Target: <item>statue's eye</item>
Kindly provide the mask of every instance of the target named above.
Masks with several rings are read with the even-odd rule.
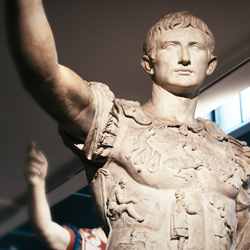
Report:
[[[161,47],[163,48],[161,49],[171,50],[169,51],[174,50],[176,49],[176,44],[172,43],[165,42],[167,43],[163,43]]]
[[[197,44],[192,44],[190,47],[191,50],[194,51],[200,51],[201,49],[201,47]]]
[[[167,45],[166,48],[168,50],[175,50],[176,49],[176,45],[171,43]]]

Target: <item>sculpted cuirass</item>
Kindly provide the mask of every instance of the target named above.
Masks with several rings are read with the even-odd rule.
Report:
[[[148,250],[177,249],[179,239],[184,239],[184,250],[198,249],[236,249],[237,210],[249,205],[249,199],[248,186],[244,189],[241,184],[247,183],[249,172],[248,164],[249,150],[245,143],[236,140],[222,132],[215,123],[199,118],[195,127],[181,124],[174,120],[159,121],[145,112],[137,102],[115,99],[105,85],[98,83],[90,83],[95,95],[96,114],[90,131],[84,143],[80,142],[64,131],[71,131],[69,127],[63,127],[60,131],[65,143],[69,147],[81,158],[84,163],[98,218],[108,237],[107,249],[111,250],[133,249]],[[82,119],[80,114],[77,118],[76,125]]]

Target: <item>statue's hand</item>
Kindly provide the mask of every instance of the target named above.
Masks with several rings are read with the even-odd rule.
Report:
[[[35,143],[33,142],[29,145],[28,150],[28,152],[24,168],[24,171],[26,178],[30,184],[34,186],[39,184],[40,183],[44,182],[47,172],[47,165],[48,167],[47,161],[45,157],[42,153],[41,151],[36,151],[35,148]]]

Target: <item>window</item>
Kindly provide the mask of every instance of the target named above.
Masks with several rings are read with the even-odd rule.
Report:
[[[244,124],[250,122],[250,87],[240,93],[236,95],[220,106],[206,115],[202,116],[202,118],[207,119],[209,119],[216,122],[224,132],[228,133],[233,131],[233,129],[237,129]]]

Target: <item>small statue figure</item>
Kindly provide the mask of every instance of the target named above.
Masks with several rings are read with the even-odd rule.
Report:
[[[107,216],[112,220],[117,220],[121,218],[123,213],[125,212],[136,221],[141,222],[145,221],[144,220],[144,219],[136,214],[132,206],[132,204],[136,204],[139,202],[134,198],[130,199],[126,197],[126,187],[127,183],[125,179],[120,179],[118,185],[117,185],[113,188],[115,189],[111,191],[112,193],[107,202],[108,212]]]
[[[217,221],[215,229],[215,236],[221,238],[222,244],[222,250],[227,249],[227,241],[228,241],[227,237],[230,238],[230,242],[231,241],[233,234],[233,229],[229,224],[225,210],[225,206],[224,202],[220,201],[215,202],[217,203],[211,203],[211,205],[215,207],[217,209],[218,215],[215,219]]]
[[[45,180],[47,172],[48,164],[46,159],[42,152],[35,150],[35,144],[31,143],[28,150],[26,161],[24,168],[24,172],[29,185],[28,188],[28,195],[29,214],[32,225],[37,236],[48,249],[61,250],[72,250],[81,248],[85,250],[105,250],[107,241],[105,234],[101,228],[90,229],[82,228],[78,230],[75,226],[68,224],[62,226],[52,221],[50,210],[46,197],[45,184]],[[75,238],[71,236],[75,234]]]
[[[171,221],[172,219],[171,227],[172,225],[171,231],[173,231],[173,238],[177,238],[178,240],[178,250],[183,250],[185,239],[188,239],[189,235],[188,231],[189,231],[188,221],[188,217],[187,214],[194,214],[194,212],[189,212],[188,207],[190,206],[186,204],[184,200],[185,196],[185,192],[183,190],[179,189],[175,191],[175,193],[176,201],[173,202],[172,207],[172,216]]]
[[[188,224],[187,211],[187,207],[184,201],[185,195],[184,191],[182,190],[177,190],[175,193],[176,200],[174,206],[174,226],[173,230],[174,232],[174,236],[178,238],[178,250],[183,250],[183,246],[184,244],[185,238],[188,238]]]

